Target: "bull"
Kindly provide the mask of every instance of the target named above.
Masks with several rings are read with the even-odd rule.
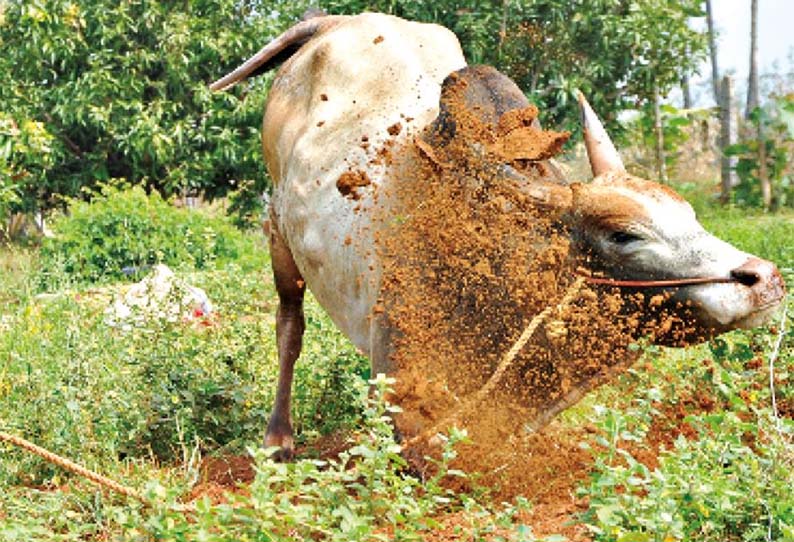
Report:
[[[512,81],[492,68],[467,65],[455,35],[441,26],[411,22],[383,14],[367,13],[355,16],[315,16],[296,24],[228,75],[210,85],[218,91],[284,62],[273,82],[265,109],[262,133],[264,155],[273,184],[270,212],[269,241],[274,279],[279,299],[276,326],[280,373],[275,402],[265,436],[265,445],[279,447],[283,458],[294,453],[290,405],[294,365],[300,353],[304,329],[303,300],[307,285],[341,331],[371,360],[373,373],[394,373],[397,334],[392,304],[384,302],[385,283],[389,278],[390,293],[399,297],[409,286],[387,276],[384,252],[377,249],[383,231],[398,218],[394,198],[386,195],[411,175],[407,162],[424,161],[457,179],[472,175],[471,159],[462,161],[449,152],[456,137],[471,121],[490,129],[513,119],[524,130],[541,130],[528,102]],[[652,334],[655,343],[688,345],[732,329],[757,327],[769,318],[786,294],[782,278],[774,264],[739,250],[704,231],[690,205],[668,187],[630,175],[605,130],[583,96],[579,96],[585,144],[594,179],[590,183],[568,182],[550,157],[566,136],[552,133],[545,151],[491,152],[476,136],[459,140],[486,164],[491,180],[511,184],[536,211],[534,216],[567,237],[566,261],[574,267],[586,266],[593,277],[611,287],[627,287],[645,300],[642,311],[661,305],[681,323]],[[544,410],[558,413],[598,381],[590,375],[573,383],[576,393],[566,393]],[[663,301],[647,302],[661,292]],[[532,174],[517,165],[531,165]]]

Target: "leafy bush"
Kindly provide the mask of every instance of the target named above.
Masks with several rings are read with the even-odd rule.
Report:
[[[96,187],[96,183],[122,177],[135,184],[154,186],[166,196],[196,190],[211,196],[222,195],[244,181],[256,184],[259,192],[268,184],[262,160],[259,130],[266,91],[263,78],[227,93],[212,93],[206,86],[285,29],[286,21],[298,19],[288,2],[272,1],[205,0],[198,2],[139,2],[47,0],[4,0],[0,5],[0,48],[7,53],[0,57],[0,70],[6,82],[0,89],[0,198],[5,181],[4,172],[10,173],[17,196],[12,209],[27,212],[51,208],[60,202],[59,196],[77,197],[83,189]],[[246,92],[247,100],[237,98]]]
[[[70,200],[68,213],[54,222],[53,227],[56,237],[44,241],[41,251],[43,270],[59,268],[78,281],[96,281],[123,277],[125,272],[140,271],[155,263],[164,263],[173,267],[203,269],[216,263],[236,259],[243,248],[243,235],[224,219],[209,217],[201,213],[172,206],[156,192],[147,195],[141,187],[128,187],[121,185],[104,185],[92,201]]]
[[[240,450],[245,444],[261,442],[275,392],[278,371],[274,329],[275,293],[272,281],[263,280],[262,261],[247,270],[233,262],[222,269],[192,274],[185,279],[207,291],[216,311],[211,320],[189,324],[154,320],[125,332],[105,324],[104,311],[113,298],[115,288],[100,288],[36,297],[4,297],[11,301],[0,309],[0,428],[21,433],[52,449],[87,463],[113,463],[118,459],[138,460],[152,457],[169,463],[196,449],[203,453],[223,447]],[[295,371],[293,420],[298,441],[355,425],[361,417],[360,384],[368,376],[368,364],[334,327],[309,294],[306,301],[307,343]],[[30,455],[0,452],[0,484],[20,482],[39,484],[48,482],[58,471]],[[24,281],[17,280],[15,295],[24,289]],[[6,277],[5,265],[0,266],[0,278]]]
[[[740,182],[733,192],[732,196],[737,204],[744,206],[762,207],[764,203],[761,190],[760,173],[760,149],[765,151],[766,174],[771,186],[772,195],[771,208],[775,208],[783,206],[794,207],[794,139],[794,93],[778,97],[765,108],[757,108],[750,114],[750,123],[755,134],[762,134],[763,139],[750,139],[726,148],[726,154],[737,157],[736,171]]]

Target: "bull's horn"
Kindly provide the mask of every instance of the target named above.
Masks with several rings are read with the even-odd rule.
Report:
[[[584,140],[593,175],[597,176],[609,172],[624,172],[625,168],[618,152],[597,116],[582,93],[578,91],[578,96],[584,133]]]

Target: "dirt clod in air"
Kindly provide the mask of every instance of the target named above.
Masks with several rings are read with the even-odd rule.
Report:
[[[519,494],[539,499],[550,491],[570,492],[575,482],[586,476],[586,455],[569,434],[543,428],[562,409],[576,402],[584,393],[626,369],[636,357],[627,348],[642,322],[631,314],[632,301],[607,288],[595,291],[583,286],[566,311],[555,309],[576,279],[577,255],[555,204],[532,197],[527,187],[533,183],[554,183],[544,161],[558,152],[569,134],[541,130],[536,111],[521,95],[508,104],[518,105],[508,108],[471,98],[476,88],[461,77],[444,88],[446,119],[404,146],[390,149],[392,181],[380,198],[389,204],[382,211],[378,249],[383,266],[380,307],[393,332],[392,364],[397,378],[393,400],[404,410],[395,420],[405,442],[437,426],[445,431],[453,425],[467,430],[471,443],[461,447],[455,466],[484,475],[480,482],[497,488],[506,499]],[[535,316],[549,307],[550,313],[483,400],[472,402],[475,393],[489,382],[504,356]],[[419,459],[439,452],[433,437],[413,442],[406,454],[419,470],[430,468]],[[506,172],[505,163],[521,174]]]
[[[323,101],[328,101],[328,96],[324,93],[323,92],[320,96],[320,100]]]
[[[339,192],[344,196],[354,200],[360,199],[361,195],[358,191],[359,188],[372,184],[366,172],[359,170],[355,170],[353,171],[347,171],[341,174],[337,181],[336,185]]]
[[[373,44],[378,44],[384,41],[384,37],[380,35],[373,39]]]
[[[397,122],[387,128],[387,131],[391,136],[395,136],[399,134],[402,128],[401,122]]]

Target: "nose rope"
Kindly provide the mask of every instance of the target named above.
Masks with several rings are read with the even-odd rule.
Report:
[[[607,285],[620,287],[637,288],[656,287],[663,288],[678,287],[690,285],[704,284],[727,283],[738,282],[737,279],[730,277],[704,277],[677,279],[653,280],[631,280],[615,279],[603,277],[594,277],[577,270],[577,275],[584,278],[586,282],[590,284]]]

